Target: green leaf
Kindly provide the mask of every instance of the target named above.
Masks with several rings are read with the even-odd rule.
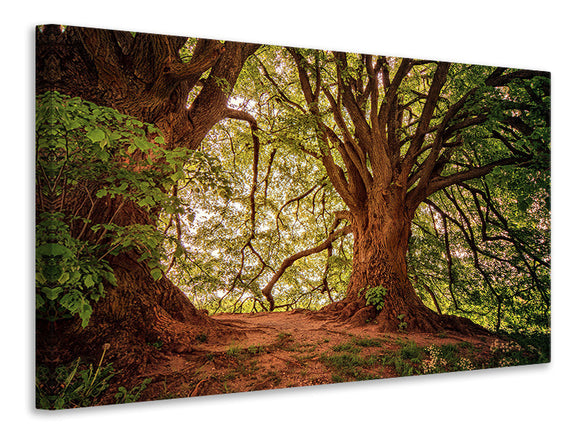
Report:
[[[43,306],[44,306],[45,302],[44,298],[39,294],[36,294],[36,308],[37,310]]]
[[[182,245],[177,245],[175,250],[174,254],[176,257],[180,257],[180,256],[184,255],[185,251],[185,250]]]
[[[95,283],[93,279],[92,275],[86,275],[84,279],[84,283],[87,288],[93,287]]]
[[[93,141],[94,142],[100,142],[105,139],[106,136],[104,131],[98,128],[96,128],[87,133],[87,137]]]
[[[157,281],[162,278],[163,274],[161,270],[158,268],[156,268],[151,270],[151,276],[155,279],[153,280]]]
[[[39,246],[37,249],[37,254],[44,256],[71,256],[71,251],[63,245],[54,243],[49,243]]]
[[[59,277],[58,282],[59,284],[63,284],[68,281],[70,277],[69,273],[65,272]]]
[[[56,300],[60,294],[60,293],[64,292],[62,287],[42,287],[42,292],[46,295],[47,299],[52,300]]]
[[[151,143],[144,139],[139,138],[135,138],[134,143],[137,148],[142,151],[146,151],[151,149],[153,146]]]
[[[150,206],[154,206],[155,204],[155,202],[152,197],[148,196],[144,197],[146,198],[141,199],[138,203],[138,205],[142,207],[146,205]]]
[[[102,274],[105,278],[111,285],[116,286],[117,284],[115,275],[111,272],[103,272],[103,274]]]
[[[81,325],[82,325],[83,328],[87,326],[91,315],[93,310],[89,303],[83,300],[83,301],[78,314],[82,321]]]

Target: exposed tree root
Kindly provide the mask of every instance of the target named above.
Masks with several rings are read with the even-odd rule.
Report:
[[[439,314],[423,305],[410,305],[406,307],[396,309],[392,307],[386,306],[380,311],[376,310],[374,306],[369,306],[362,300],[351,301],[345,300],[326,305],[319,313],[330,320],[356,326],[362,326],[371,322],[377,324],[380,332],[401,332],[405,331],[414,332],[436,333],[446,331],[455,332],[466,335],[491,335],[492,333],[468,319],[453,315]]]
[[[109,344],[105,361],[124,373],[139,373],[149,364],[169,353],[194,353],[203,342],[220,343],[244,336],[244,332],[233,325],[228,325],[208,316],[206,312],[195,308],[183,293],[165,277],[157,281],[153,280],[141,264],[132,262],[127,257],[115,259],[125,262],[125,267],[117,267],[117,286],[109,290],[106,297],[96,303],[88,327],[82,328],[78,319],[72,319],[50,323],[38,324],[37,360],[39,364],[54,367],[72,362],[78,358],[88,362],[98,362],[105,344]]]

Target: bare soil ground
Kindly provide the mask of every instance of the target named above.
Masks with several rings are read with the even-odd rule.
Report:
[[[391,358],[409,343],[416,343],[417,347],[436,345],[454,344],[473,360],[484,360],[489,354],[489,347],[494,338],[489,336],[463,336],[448,332],[433,334],[412,333],[403,331],[396,333],[379,333],[376,325],[370,324],[360,327],[355,327],[335,322],[309,311],[296,311],[250,314],[219,314],[212,317],[222,323],[231,326],[234,333],[213,343],[204,336],[198,337],[199,345],[194,353],[177,353],[164,351],[162,344],[154,344],[157,355],[152,362],[141,368],[139,376],[131,381],[138,385],[146,379],[150,379],[150,383],[142,392],[138,400],[152,400],[314,385],[402,376],[401,368]],[[421,374],[420,362],[409,360],[406,367],[412,367],[414,374]],[[134,385],[125,385],[129,390]]]

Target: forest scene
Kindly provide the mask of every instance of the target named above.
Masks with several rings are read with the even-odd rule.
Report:
[[[42,409],[63,409],[484,369],[550,362],[551,323],[550,80],[549,72],[386,56],[46,24],[36,29],[36,407]]]

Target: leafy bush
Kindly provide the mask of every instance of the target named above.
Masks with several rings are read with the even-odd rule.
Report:
[[[70,233],[69,227],[63,220],[65,216],[61,213],[42,213],[36,228],[36,307],[39,317],[52,321],[58,319],[78,315],[82,321],[82,327],[86,326],[92,313],[91,302],[99,300],[105,293],[105,283],[116,285],[116,280],[111,268],[106,261],[96,258],[97,247],[74,238]]]
[[[385,287],[381,286],[377,286],[366,289],[365,294],[365,298],[368,305],[372,305],[379,311],[383,310],[384,305],[384,301],[387,291]]]
[[[184,149],[165,150],[163,137],[157,128],[108,108],[55,92],[47,92],[37,97],[36,116],[36,131],[38,212],[36,246],[36,303],[38,316],[51,321],[78,315],[83,327],[87,326],[92,310],[92,303],[104,296],[107,285],[116,285],[115,277],[105,258],[130,249],[135,250],[141,255],[140,261],[147,261],[153,279],[160,279],[163,274],[162,259],[168,257],[163,251],[163,243],[169,240],[152,225],[118,226],[112,221],[127,201],[147,210],[153,208],[169,213],[177,213],[183,210],[179,199],[167,193],[173,185],[185,176],[182,169],[184,160],[189,157],[189,151]],[[108,222],[95,222],[100,198],[108,197],[116,208]],[[81,197],[84,201],[71,209],[64,199]],[[183,246],[174,240],[175,252]],[[114,204],[115,197],[122,199]]]

